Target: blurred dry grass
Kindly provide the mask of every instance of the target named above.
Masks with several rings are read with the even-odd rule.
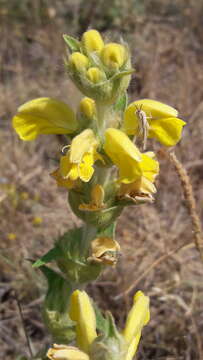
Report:
[[[199,214],[202,218],[203,200],[202,173],[203,157],[203,128],[201,124],[203,116],[203,53],[202,42],[203,26],[201,22],[203,7],[200,1],[166,1],[164,6],[160,1],[137,2],[137,8],[132,0],[126,6],[120,1],[112,1],[114,13],[105,13],[107,6],[105,2],[98,1],[97,7],[93,0],[83,9],[84,1],[60,1],[56,4],[52,1],[35,2],[35,13],[29,1],[24,1],[25,8],[13,13],[6,2],[0,1],[1,33],[0,58],[0,141],[1,145],[0,172],[0,213],[1,221],[0,236],[1,240],[0,259],[1,276],[0,281],[1,314],[0,341],[2,358],[10,360],[20,353],[27,353],[27,347],[15,297],[17,292],[23,308],[26,328],[36,351],[49,341],[41,324],[40,307],[46,287],[40,275],[32,270],[26,258],[34,258],[44,253],[52,244],[56,236],[78,221],[67,208],[64,192],[57,189],[55,184],[48,174],[54,167],[63,143],[63,138],[43,136],[33,144],[21,143],[12,130],[10,120],[18,106],[29,99],[40,96],[52,96],[68,102],[75,108],[81,96],[64,74],[62,59],[64,48],[61,38],[63,32],[78,34],[88,25],[97,26],[107,34],[124,35],[130,42],[136,69],[129,93],[132,98],[150,97],[170,104],[179,110],[182,118],[188,121],[182,141],[176,148],[176,154],[190,174]],[[131,302],[132,293],[139,288],[151,296],[151,321],[144,333],[137,359],[203,359],[202,339],[203,327],[203,267],[193,241],[191,221],[186,208],[180,183],[173,167],[162,153],[158,144],[153,144],[161,164],[161,173],[157,182],[158,190],[155,204],[125,209],[118,225],[118,236],[123,252],[118,265],[114,270],[106,271],[98,281],[88,287],[91,293],[104,309],[111,309],[121,327]],[[117,296],[133,285],[132,291],[118,300]],[[36,217],[40,217],[43,223],[36,225]],[[171,252],[181,245],[187,245],[178,251]]]

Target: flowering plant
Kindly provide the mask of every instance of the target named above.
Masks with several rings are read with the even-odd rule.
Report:
[[[140,290],[135,294],[133,306],[128,316],[125,328],[121,334],[117,329],[111,313],[104,317],[94,305],[82,287],[90,281],[95,280],[106,266],[115,266],[121,248],[115,238],[115,224],[124,207],[153,202],[156,191],[155,181],[159,171],[159,165],[154,152],[148,150],[148,138],[153,138],[166,146],[174,146],[180,139],[184,121],[178,118],[178,113],[174,108],[154,100],[142,99],[128,104],[127,89],[133,72],[130,51],[126,43],[105,42],[97,30],[89,30],[83,34],[81,41],[67,35],[63,36],[69,50],[69,55],[65,62],[66,70],[72,80],[85,97],[81,100],[76,112],[63,102],[52,98],[40,98],[29,101],[20,107],[13,119],[13,126],[21,139],[27,141],[33,140],[41,134],[66,134],[67,142],[63,148],[58,166],[51,174],[58,186],[65,188],[68,192],[69,203],[72,210],[84,223],[82,227],[70,230],[57,240],[53,248],[34,263],[32,267],[39,267],[48,280],[48,289],[43,308],[44,321],[56,344],[48,350],[47,357],[51,359],[111,360],[118,359],[131,360],[136,352],[143,326],[149,321],[149,299]],[[54,261],[61,272],[56,272],[45,264]]]

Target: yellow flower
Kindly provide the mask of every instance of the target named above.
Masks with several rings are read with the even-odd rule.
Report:
[[[123,332],[123,335],[128,345],[128,349],[127,354],[125,358],[125,360],[131,360],[135,354],[136,352],[141,335],[142,328],[148,323],[150,318],[149,307],[149,298],[146,296],[140,291],[139,291],[135,294],[134,299],[134,303],[128,315],[125,328]]]
[[[82,44],[86,52],[100,52],[104,46],[104,43],[102,38],[99,32],[93,29],[84,33],[82,37]]]
[[[109,237],[98,237],[91,242],[91,256],[87,260],[92,261],[98,263],[102,263],[108,265],[115,265],[117,261],[118,254],[120,250],[120,246],[117,241]]]
[[[97,184],[93,186],[91,193],[91,200],[89,204],[87,204],[83,203],[79,205],[79,209],[85,211],[98,211],[104,208],[105,208],[105,204],[103,203],[104,199],[104,190],[102,186],[98,184]]]
[[[117,43],[109,43],[105,45],[101,52],[101,58],[104,65],[108,68],[112,70],[116,70],[122,67],[126,61],[127,59],[127,52],[126,48],[122,45]]]
[[[94,340],[97,336],[96,329],[96,318],[94,310],[92,305],[90,299],[85,291],[75,290],[71,297],[69,314],[71,319],[76,322],[76,329],[77,343],[80,349],[88,353],[91,345]]]
[[[102,158],[96,150],[99,144],[92,130],[90,129],[86,129],[81,133],[73,139],[69,150],[66,155],[62,156],[60,160],[60,175],[64,180],[68,179],[72,181],[77,181],[75,180],[80,179],[85,182],[88,182],[91,178],[94,172],[94,168],[93,167],[94,163],[98,160],[103,160]]]
[[[105,78],[105,74],[97,67],[92,67],[87,70],[86,75],[88,79],[89,80],[93,83],[96,84],[104,80]]]
[[[52,360],[89,360],[89,356],[77,348],[72,346],[60,345],[54,344],[52,348],[49,349],[47,353],[47,357]]]
[[[33,140],[40,134],[67,134],[72,133],[76,130],[77,126],[76,118],[73,111],[64,103],[60,101],[50,98],[39,98],[30,101],[19,107],[17,114],[13,119],[13,126],[16,131],[21,139],[26,141]]]
[[[137,147],[133,144],[126,134],[121,131],[117,129],[110,128],[106,130],[105,137],[104,149],[107,154],[110,158],[114,164],[116,164],[119,169],[120,175],[119,181],[126,184],[132,183],[136,181],[141,179],[142,175],[150,181],[153,182],[158,172],[159,168],[158,162],[152,158],[151,154],[141,154]]]
[[[75,52],[71,54],[69,58],[69,65],[75,70],[79,72],[83,72],[88,68],[89,64],[89,60],[86,56],[79,52]]]
[[[101,348],[102,340],[98,338],[99,344],[99,348],[95,347],[96,353],[92,352],[93,348],[91,346],[94,341],[96,347],[96,340],[97,336],[96,327],[96,316],[90,299],[85,291],[75,290],[71,296],[69,313],[70,319],[76,322],[76,333],[77,345],[81,351],[83,351],[87,354],[94,354],[95,358],[100,359],[101,355],[113,353],[119,350],[115,346],[117,343],[104,338],[103,348]],[[150,315],[149,310],[149,298],[139,291],[135,294],[133,305],[127,317],[126,325],[123,332],[120,342],[119,351],[123,355],[123,350],[125,349],[125,355],[124,360],[132,360],[137,349],[143,327],[149,322]],[[104,246],[102,247],[103,239],[96,239],[93,248],[94,253],[97,258],[105,252],[105,248],[115,251],[119,250],[119,245],[111,239],[106,240]],[[53,354],[48,352],[50,360],[54,360]],[[84,360],[82,356],[80,360]],[[63,350],[63,345],[60,346]],[[78,358],[73,357],[74,360]],[[123,339],[125,342],[123,345]],[[68,350],[71,347],[67,347]],[[57,356],[56,359],[60,359]]]
[[[37,226],[41,225],[43,221],[42,217],[38,216],[35,216],[32,221],[33,225]]]
[[[143,100],[136,101],[130,104],[126,110],[124,116],[124,126],[123,130],[129,135],[135,135],[139,136],[143,126],[141,116],[139,116],[139,111],[141,111],[145,118],[148,136],[150,138],[155,138],[161,143],[166,146],[173,146],[180,140],[183,126],[185,125],[185,122],[177,117],[178,113],[175,109],[167,105],[157,101],[148,99],[141,99]]]
[[[17,236],[16,235],[15,233],[9,233],[7,236],[9,240],[15,240]]]
[[[88,97],[86,97],[82,99],[79,106],[80,112],[86,116],[88,118],[93,118],[93,117],[96,113],[96,108],[95,101],[92,99]]]

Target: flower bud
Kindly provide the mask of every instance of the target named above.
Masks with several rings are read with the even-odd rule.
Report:
[[[73,67],[73,68],[79,72],[82,72],[88,68],[89,62],[88,58],[86,56],[79,52],[75,52],[71,54],[69,58],[69,65]]]
[[[95,30],[90,30],[86,32],[85,32],[82,37],[82,44],[86,52],[100,52],[104,46],[104,43],[102,38],[99,32]]]
[[[105,66],[111,70],[116,70],[122,67],[126,61],[127,59],[127,52],[124,46],[120,44],[114,43],[110,43],[106,45],[105,45],[103,49],[102,48],[101,56],[102,62],[103,62]]]
[[[96,84],[100,82],[105,79],[105,75],[99,68],[95,67],[92,67],[88,69],[86,75],[89,80],[93,83]]]
[[[86,97],[82,99],[79,106],[79,109],[82,114],[83,115],[88,118],[93,118],[96,112],[96,108],[95,101],[92,99],[88,97]]]

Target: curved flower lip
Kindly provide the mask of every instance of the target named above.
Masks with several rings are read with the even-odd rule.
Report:
[[[87,129],[75,137],[72,141],[70,149],[70,161],[73,163],[80,163],[85,153],[89,153],[94,151],[99,144],[97,139],[96,138],[93,131],[91,129]]]
[[[106,208],[106,204],[103,203],[104,199],[104,194],[105,196],[104,190],[102,186],[98,184],[94,185],[91,191],[91,198],[90,203],[86,204],[87,203],[83,203],[79,205],[79,209],[85,211],[99,211],[105,208]]]
[[[47,353],[47,357],[52,360],[89,360],[89,356],[85,353],[81,351],[77,348],[76,347],[63,345],[53,344],[53,347],[49,349]]]
[[[130,104],[125,111],[124,116],[124,121],[123,130],[129,135],[135,135],[139,136],[140,128],[140,121],[138,111],[139,109],[145,113],[147,122],[149,126],[148,133],[148,138],[155,138],[159,141],[166,146],[174,146],[180,139],[183,126],[186,124],[183,120],[177,118],[178,114],[177,110],[172,107],[157,101],[148,99],[141,99]]]
[[[69,179],[73,181],[80,179],[84,182],[88,182],[92,177],[94,172],[94,168],[93,166],[96,161],[99,160],[103,162],[103,158],[96,150],[99,144],[95,136],[93,131],[90,129],[86,129],[72,140],[72,142],[66,155],[62,156],[60,160],[60,174],[63,179]]]
[[[17,114],[13,118],[12,123],[14,128],[22,140],[29,141],[36,139],[37,136],[41,134],[67,134],[72,133],[76,130],[78,125],[76,120],[76,116],[70,107],[63,102],[55,99],[46,97],[42,97],[30,101],[19,107]]]
[[[91,242],[91,255],[88,259],[88,261],[92,262],[101,263],[108,265],[115,265],[117,261],[119,250],[120,252],[120,246],[117,241],[109,237],[98,237]]]

